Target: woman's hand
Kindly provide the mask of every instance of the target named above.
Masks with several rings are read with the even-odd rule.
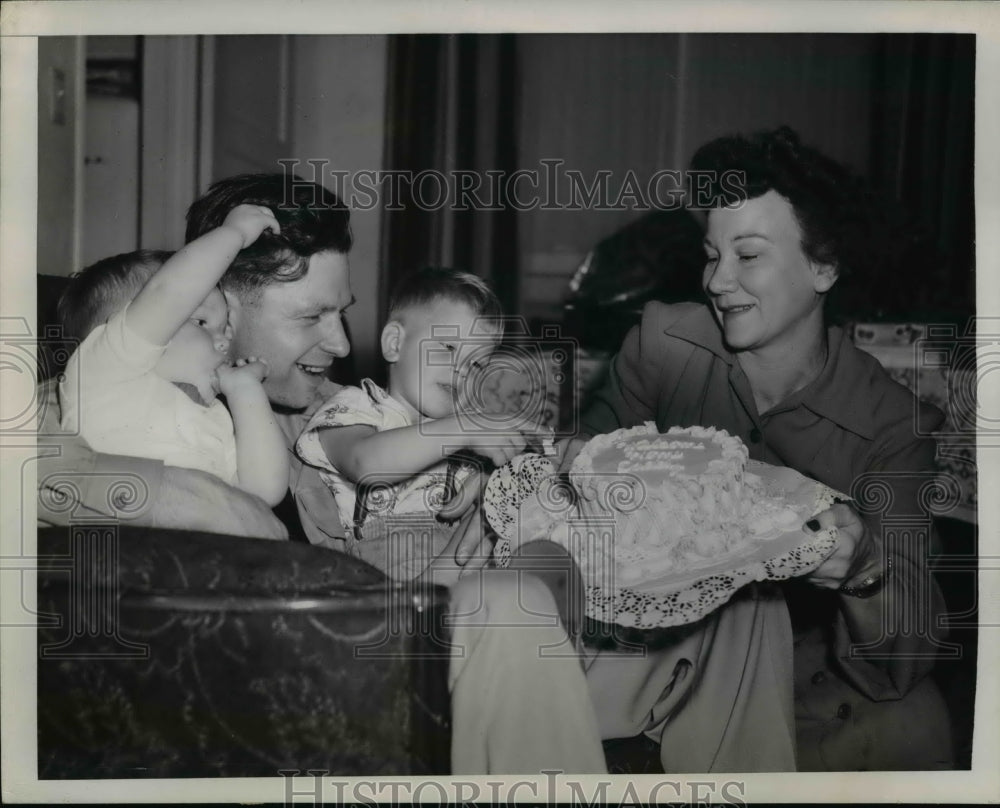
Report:
[[[809,520],[802,528],[807,532],[817,532],[830,528],[837,528],[837,544],[832,554],[806,578],[811,583],[822,588],[838,589],[845,583],[877,571],[882,563],[881,555],[871,531],[854,509],[845,503],[838,503]]]

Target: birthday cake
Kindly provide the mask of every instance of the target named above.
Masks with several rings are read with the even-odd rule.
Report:
[[[575,459],[569,475],[573,491],[560,493],[553,480],[522,502],[519,511],[521,541],[542,536],[568,545],[589,584],[627,586],[669,571],[698,569],[745,548],[747,544],[801,525],[802,515],[767,493],[760,477],[747,470],[748,452],[741,440],[725,431],[707,427],[673,428],[660,434],[652,421],[643,425],[593,437]],[[557,507],[571,497],[573,507]],[[566,523],[570,529],[554,529]]]

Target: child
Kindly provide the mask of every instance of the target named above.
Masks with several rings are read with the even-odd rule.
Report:
[[[410,274],[393,292],[387,324],[381,334],[381,350],[388,367],[388,391],[366,378],[359,387],[344,387],[317,411],[298,440],[296,450],[303,461],[317,467],[334,496],[347,537],[348,550],[397,579],[411,579],[420,575],[448,543],[451,531],[435,519],[453,492],[478,472],[469,464],[459,462],[454,453],[469,449],[501,465],[525,447],[523,435],[476,430],[475,419],[463,418],[455,410],[473,371],[491,355],[502,337],[500,305],[490,288],[478,277],[449,269],[429,268]]]
[[[267,208],[242,204],[231,211],[221,226],[173,253],[141,251],[105,259],[76,275],[60,302],[60,315],[69,336],[83,340],[70,359],[60,389],[64,429],[76,429],[96,451],[164,460],[165,464],[207,471],[273,505],[283,500],[288,486],[287,448],[261,385],[267,366],[253,357],[242,358],[231,368],[227,356],[231,334],[227,303],[217,283],[239,251],[254,243],[264,230],[280,231],[275,218]],[[229,410],[216,397],[224,394]]]

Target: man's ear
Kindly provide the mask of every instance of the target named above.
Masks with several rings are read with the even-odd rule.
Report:
[[[812,268],[814,275],[814,288],[817,293],[822,294],[828,292],[834,285],[839,277],[839,268],[834,264],[820,263],[812,262]]]
[[[384,360],[390,363],[394,363],[398,361],[405,337],[405,330],[403,325],[397,320],[391,320],[384,327],[381,334],[381,348]]]
[[[231,290],[221,289],[228,308],[228,313],[227,338],[232,339],[233,334],[238,329],[241,316],[243,312],[242,302],[238,296]]]

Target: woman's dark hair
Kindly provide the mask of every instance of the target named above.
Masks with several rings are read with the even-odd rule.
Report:
[[[896,278],[919,262],[934,262],[937,251],[927,232],[894,200],[876,190],[853,171],[811,147],[802,145],[797,134],[787,126],[746,137],[739,135],[719,138],[699,148],[692,161],[693,170],[710,172],[715,199],[731,197],[735,185],[744,199],[755,198],[773,189],[790,202],[801,230],[803,251],[811,260],[836,265],[840,278],[826,297],[826,316],[833,321],[882,317],[884,311],[899,309],[901,298]]]
[[[716,187],[713,191],[714,198],[722,198],[720,184],[724,174],[729,174],[727,187],[731,198],[735,187],[743,199],[752,199],[774,190],[791,203],[802,233],[802,249],[811,260],[836,266],[843,277],[864,269],[871,249],[871,195],[862,180],[846,167],[827,157],[815,149],[802,145],[797,134],[787,126],[776,130],[759,133],[749,137],[733,136],[719,138],[701,147],[692,159],[692,169],[699,172],[710,172]]]
[[[901,294],[897,280],[902,272],[914,273],[914,267],[935,267],[940,259],[940,252],[929,232],[896,201],[868,184],[851,170],[811,147],[802,145],[797,134],[787,126],[749,136],[722,137],[699,148],[692,161],[693,170],[711,172],[715,199],[731,197],[733,185],[740,186],[742,198],[755,198],[773,189],[790,202],[802,232],[802,249],[811,260],[836,265],[840,277],[826,298],[826,316],[834,321],[885,317],[885,312],[907,310],[907,294]]]
[[[233,208],[241,204],[267,206],[274,214],[282,231],[277,235],[266,231],[249,247],[240,252],[222,279],[223,286],[244,299],[272,283],[298,280],[306,274],[310,256],[325,251],[348,253],[352,245],[349,210],[339,197],[322,186],[291,174],[243,174],[216,182],[204,196],[194,202],[188,210],[185,240],[189,242],[220,226]]]

